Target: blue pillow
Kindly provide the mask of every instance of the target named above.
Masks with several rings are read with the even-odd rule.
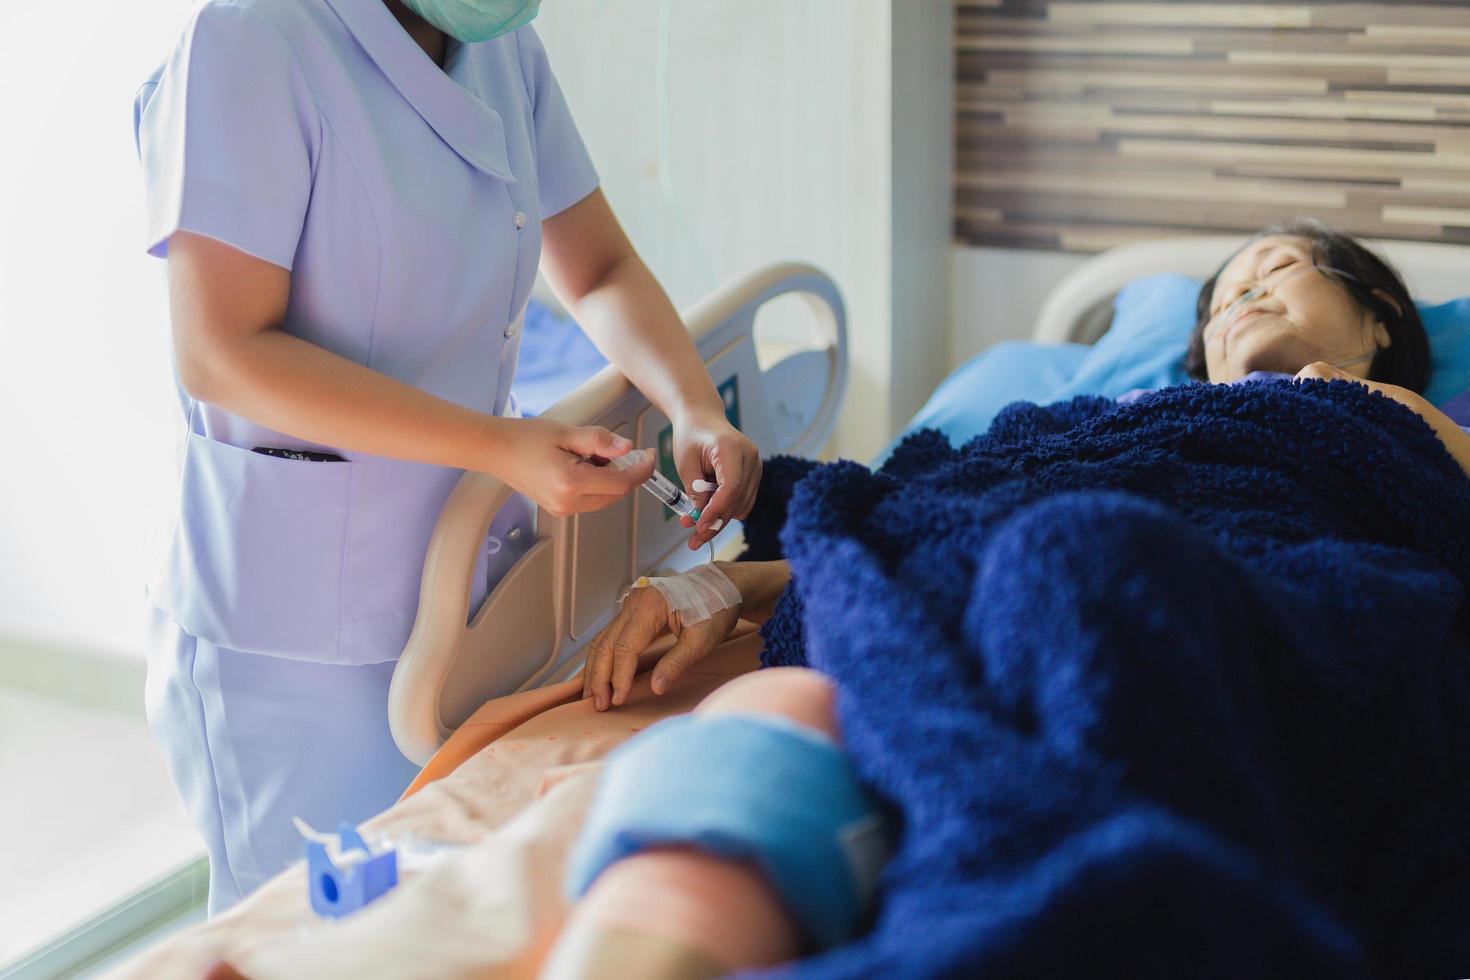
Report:
[[[571,318],[558,315],[533,297],[526,308],[513,390],[518,409],[525,418],[540,415],[606,365],[607,361]]]
[[[1137,388],[1156,389],[1187,380],[1182,364],[1195,320],[1195,304],[1202,280],[1175,274],[1159,274],[1130,282],[1116,294],[1111,328],[1093,345],[1007,342],[996,345],[962,365],[943,382],[903,432],[936,427],[957,445],[987,430],[1000,409],[1018,399],[1047,404],[1085,394],[1115,398]],[[1418,304],[1433,354],[1432,375],[1424,396],[1439,406],[1470,388],[1470,301],[1469,297],[1431,306]]]
[[[1042,401],[1052,392],[1062,390],[1081,368],[1087,357],[1088,347],[1081,344],[1042,345],[1023,341],[1006,341],[994,345],[961,366],[942,382],[905,429],[903,434],[923,428],[938,428],[956,446],[985,431],[1002,408],[1018,400]]]
[[[957,445],[986,431],[1000,410],[1014,401],[1025,400],[1045,404],[1089,393],[1115,398],[1133,389],[1165,387],[1185,380],[1182,362],[1194,321],[1194,305],[1201,281],[1171,273],[1137,280],[1121,288],[1114,301],[1114,316],[1109,330],[1094,344],[1042,344],[1014,340],[994,345],[958,368],[941,384],[903,433],[923,428],[937,428]]]
[[[1438,407],[1470,388],[1470,296],[1432,306],[1417,304],[1430,344],[1432,365],[1430,381],[1424,393],[1425,398]]]

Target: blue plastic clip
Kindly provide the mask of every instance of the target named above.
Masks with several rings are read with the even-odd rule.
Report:
[[[396,851],[390,849],[344,868],[333,863],[324,844],[308,839],[305,843],[311,906],[318,915],[326,917],[340,917],[354,912],[375,900],[397,885]],[[343,852],[358,848],[369,851],[365,841],[351,824],[343,823],[337,828]]]

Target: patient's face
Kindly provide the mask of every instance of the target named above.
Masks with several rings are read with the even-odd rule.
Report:
[[[1387,329],[1361,307],[1341,284],[1313,267],[1311,245],[1305,238],[1281,235],[1264,238],[1249,245],[1232,259],[1217,279],[1210,306],[1211,319],[1203,330],[1208,378],[1213,384],[1231,381],[1258,370],[1294,374],[1308,364],[1319,361],[1342,362],[1362,357],[1357,363],[1343,364],[1344,371],[1366,378],[1372,362],[1368,355],[1389,344]],[[1262,295],[1235,303],[1246,291],[1263,283],[1268,287]]]

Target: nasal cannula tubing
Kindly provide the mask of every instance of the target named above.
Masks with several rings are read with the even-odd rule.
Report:
[[[1238,296],[1211,319],[1219,318],[1224,322],[1230,321],[1236,311],[1246,303],[1251,302],[1263,296],[1286,281],[1308,270],[1315,270],[1324,274],[1328,273],[1361,282],[1360,278],[1340,268],[1311,263],[1288,270],[1285,275],[1278,275],[1269,285],[1265,282],[1259,282]],[[1333,362],[1329,362],[1329,366],[1340,369],[1372,360],[1382,349],[1375,345],[1374,349],[1349,358]],[[1273,278],[1268,274],[1267,279]]]
[[[642,487],[678,515],[697,521],[702,513],[689,496],[655,468],[651,477],[642,483]],[[609,459],[610,464],[620,471],[624,471],[642,461],[641,450],[633,450],[622,456]]]

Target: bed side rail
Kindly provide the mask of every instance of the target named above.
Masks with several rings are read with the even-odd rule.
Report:
[[[649,494],[636,493],[603,511],[558,519],[534,508],[501,481],[484,473],[465,473],[448,498],[427,548],[416,621],[393,676],[389,697],[389,719],[394,738],[406,756],[422,765],[456,726],[491,698],[560,681],[579,670],[584,646],[610,618],[617,599],[637,576],[661,569],[683,569],[706,558],[686,549],[687,533]],[[788,263],[762,268],[719,289],[685,314],[685,321],[733,420],[765,456],[780,453],[816,456],[831,436],[847,382],[846,313],[835,282],[812,266]],[[568,424],[600,424],[659,452],[660,466],[672,475],[670,422],[610,365],[548,410],[545,416]],[[757,349],[755,326],[758,310],[775,299],[795,295],[804,298],[808,338],[774,355]],[[482,551],[493,524],[502,552],[495,560],[509,566],[478,610],[470,610],[475,575],[483,574]]]

